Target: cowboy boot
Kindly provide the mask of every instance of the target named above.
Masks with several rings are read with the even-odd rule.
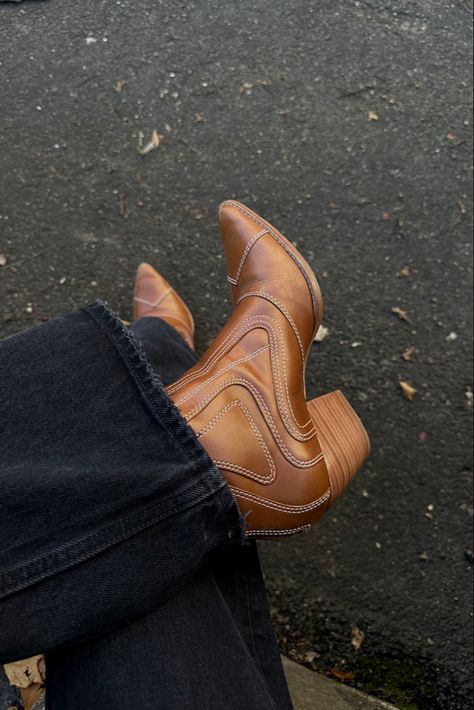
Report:
[[[344,398],[338,401],[332,422],[341,419],[358,443],[358,458],[351,457],[349,468],[341,465],[341,457],[332,456],[330,467],[326,462],[317,427],[305,400],[305,368],[308,354],[321,320],[322,302],[320,290],[312,270],[292,244],[270,224],[239,203],[229,200],[220,206],[220,224],[234,306],[234,312],[209,349],[197,364],[168,389],[169,394],[229,483],[244,517],[247,535],[258,537],[280,537],[307,530],[325,511],[355,472],[361,458],[360,451],[368,452],[368,439],[357,417]],[[337,442],[341,427],[339,423],[322,436],[331,441],[333,451],[346,444]],[[334,398],[318,409],[312,409],[318,417]]]
[[[137,320],[143,317],[159,317],[177,330],[192,350],[194,350],[194,323],[192,315],[189,309],[181,298],[165,279],[150,265],[146,263],[141,263],[137,270],[134,295],[134,319]]]

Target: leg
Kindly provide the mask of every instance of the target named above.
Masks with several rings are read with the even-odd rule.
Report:
[[[135,336],[140,343],[151,365],[159,375],[161,380],[165,386],[173,382],[197,362],[197,356],[177,331],[165,321],[158,317],[142,317],[134,322],[131,328]]]
[[[2,442],[0,476],[2,508],[0,526],[0,662],[23,658],[111,631],[138,618],[173,596],[200,568],[213,550],[231,538],[242,538],[240,518],[233,497],[220,474],[168,398],[160,380],[143,359],[134,341],[110,312],[101,303],[0,342],[0,438]]]
[[[93,641],[48,655],[47,710],[81,710],[85,707],[112,707],[116,710],[175,710],[179,708],[185,710],[288,710],[292,708],[270,624],[255,547],[250,545],[234,551],[231,559],[219,552],[177,595],[148,615],[125,628]]]
[[[216,551],[198,574],[169,601],[138,621],[107,636],[48,655],[47,707],[51,710],[67,707],[71,710],[95,706],[112,707],[116,710],[159,707],[163,710],[185,709],[236,710],[243,708],[286,710],[292,707],[272,627],[255,543],[242,546],[229,546]],[[166,384],[194,364],[196,357],[173,328],[158,318],[141,318],[132,327],[148,357]]]

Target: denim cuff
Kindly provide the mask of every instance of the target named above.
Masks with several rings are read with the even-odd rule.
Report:
[[[95,350],[83,341],[84,357],[68,364],[69,373],[60,372],[66,387],[70,387],[67,407],[71,406],[70,397],[77,399],[81,376],[86,378],[88,373],[77,372],[81,362],[99,352],[111,365],[116,381],[105,390],[106,396],[122,387],[126,392],[122,407],[119,394],[111,405],[112,412],[99,411],[102,426],[106,416],[115,418],[116,441],[107,430],[103,444],[116,459],[128,424],[125,410],[134,396],[130,389],[136,390],[146,411],[143,415],[148,431],[143,434],[143,447],[151,448],[155,434],[157,461],[144,454],[137,480],[153,478],[153,466],[158,467],[153,487],[127,508],[126,489],[118,487],[134,462],[126,463],[129,447],[125,447],[119,464],[126,470],[116,484],[113,479],[114,463],[104,480],[110,496],[123,497],[121,504],[109,507],[98,503],[96,517],[93,511],[72,510],[70,518],[84,516],[83,522],[69,528],[68,520],[61,520],[55,529],[55,503],[49,499],[46,503],[43,521],[39,510],[36,514],[37,523],[29,539],[22,540],[22,530],[17,530],[13,539],[7,515],[1,516],[0,529],[5,529],[4,545],[0,544],[0,599],[78,564],[173,516],[177,518],[187,510],[213,498],[223,513],[219,535],[223,540],[241,542],[244,538],[244,526],[234,498],[225,480],[169,397],[158,375],[152,368],[134,336],[104,302],[98,301],[71,315],[53,322],[24,333],[15,341],[15,336],[0,343],[0,374],[3,378],[2,360],[12,362],[12,351],[29,350],[32,360],[29,375],[35,377],[35,359],[42,362],[50,346],[52,362],[58,367],[54,344],[58,338],[73,338],[74,328],[83,327],[89,338],[97,338],[97,328],[104,335],[95,345]],[[48,449],[50,442],[37,440],[27,473],[36,485],[35,469],[52,496],[58,491],[57,519],[61,512],[58,508],[66,502],[61,496],[62,483],[68,495],[76,495],[79,507],[87,501],[87,486],[94,488],[90,472],[84,481],[72,473],[62,481],[53,470],[44,472],[50,459],[42,461],[37,449]],[[12,424],[10,447],[11,466],[0,467],[0,486],[10,494],[14,489],[14,513],[32,506],[27,494],[35,496],[35,490],[26,485],[22,502],[22,481],[12,482],[12,472],[24,469],[24,460],[29,454],[23,452],[19,434],[16,448]],[[44,403],[43,411],[38,411],[38,401],[33,401],[32,420],[51,419],[36,434],[37,438],[53,429],[58,412],[51,412],[50,402]],[[59,461],[80,461],[81,470],[87,471],[87,451],[78,452],[65,446],[58,454]],[[132,468],[125,483],[130,488],[134,483]],[[84,322],[84,315],[95,323],[95,332]],[[74,421],[79,428],[83,425],[79,411]],[[31,387],[25,373],[25,397]],[[140,432],[140,421],[133,423],[133,432]],[[9,536],[14,544],[9,551],[7,543]],[[52,532],[49,540],[45,542],[50,524]],[[58,438],[66,436],[67,432],[57,431]],[[71,350],[79,344],[71,342]],[[41,342],[41,349],[33,347]]]

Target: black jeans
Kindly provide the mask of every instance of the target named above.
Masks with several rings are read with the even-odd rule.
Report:
[[[144,318],[132,328],[147,356],[106,305],[98,302],[82,310],[0,342],[0,661],[6,662],[46,651],[47,659],[47,708],[62,710],[92,708],[111,710],[234,710],[285,710],[292,707],[271,625],[255,544],[245,540],[241,518],[227,484],[167,395],[164,386],[178,378],[196,359],[177,332],[159,319]]]

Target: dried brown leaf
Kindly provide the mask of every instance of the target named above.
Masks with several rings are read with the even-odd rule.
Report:
[[[409,267],[406,265],[402,267],[399,272],[399,277],[404,278],[409,276],[411,272]]]
[[[409,321],[407,311],[406,311],[398,306],[395,306],[391,308],[391,312],[396,315],[402,320],[407,322]]]
[[[315,337],[315,342],[321,342],[327,338],[330,332],[329,329],[322,325],[320,325]]]
[[[368,114],[368,120],[371,121],[377,121],[381,118],[380,117],[377,113],[373,111],[369,111]]]
[[[256,86],[272,86],[272,80],[261,79],[257,79],[252,82],[245,82],[241,84],[239,89],[240,93],[247,92]]]
[[[140,155],[144,156],[151,152],[159,147],[164,136],[158,133],[157,129],[153,129],[150,141],[143,147],[143,133],[139,131],[139,142],[138,151]]]
[[[401,380],[399,383],[400,386],[404,395],[407,400],[412,401],[415,396],[417,393],[417,389],[415,388],[409,383],[407,381]]]
[[[360,649],[365,638],[365,633],[360,629],[356,626],[353,626],[351,632],[351,643],[355,650],[357,651]]]
[[[413,346],[406,348],[405,350],[402,354],[402,358],[407,362],[411,361],[417,349]]]
[[[113,88],[114,91],[119,94],[122,94],[124,86],[125,86],[126,82],[123,80],[118,80],[115,84]]]
[[[343,671],[339,669],[336,668],[332,668],[328,670],[334,677],[340,680],[348,681],[354,679],[354,673],[351,671]]]
[[[39,655],[4,665],[4,670],[10,684],[21,688],[25,688],[29,686],[33,683],[38,683],[42,684],[44,681],[44,657],[40,655]]]
[[[24,688],[20,689],[20,693],[23,705],[25,710],[32,710],[35,705],[44,693],[44,685],[37,683],[32,683],[28,688]]]

